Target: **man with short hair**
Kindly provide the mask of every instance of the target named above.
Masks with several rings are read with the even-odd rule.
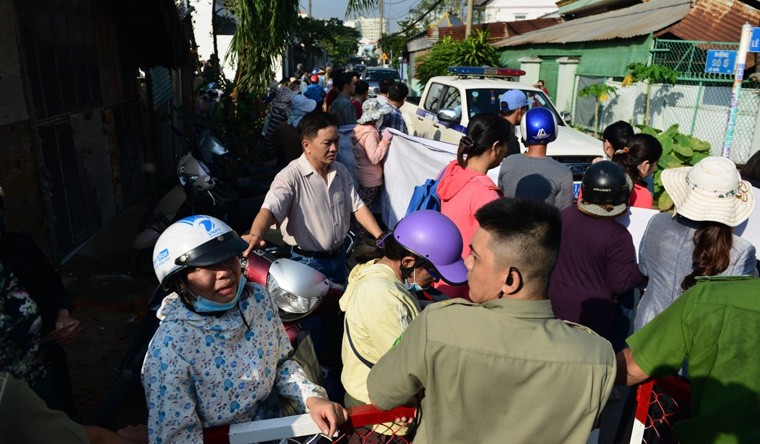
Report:
[[[355,124],[357,120],[356,108],[352,102],[351,98],[354,94],[354,85],[352,81],[354,74],[350,73],[343,73],[336,77],[334,81],[334,86],[338,89],[339,93],[330,105],[329,112],[335,115],[338,121],[339,126]]]
[[[507,153],[505,157],[514,154],[519,154],[521,150],[520,144],[516,134],[517,129],[520,125],[522,117],[529,109],[529,103],[527,97],[523,91],[519,90],[510,90],[501,95],[500,100],[500,115],[506,120],[512,124],[515,130],[515,136],[509,139],[507,146]]]
[[[257,246],[263,246],[262,236],[274,222],[278,224],[285,242],[292,247],[291,258],[309,265],[323,273],[336,283],[346,283],[346,255],[343,243],[349,229],[351,213],[374,238],[383,233],[370,211],[360,199],[353,183],[353,178],[344,165],[335,162],[339,141],[337,120],[331,114],[315,111],[305,115],[298,124],[303,152],[299,158],[291,162],[275,177],[258,214],[252,224],[249,234],[242,237],[250,243],[248,251]]]
[[[389,89],[393,82],[388,79],[380,79],[378,86],[378,93],[376,98],[381,105],[388,104],[388,95]]]
[[[386,128],[393,128],[408,135],[407,125],[399,108],[404,104],[409,91],[407,85],[401,82],[394,82],[389,86],[388,95],[388,104],[392,107],[392,112],[385,115],[380,129],[381,131]]]
[[[527,148],[527,152],[506,157],[502,162],[499,173],[498,185],[504,192],[505,197],[529,198],[543,201],[554,206],[561,211],[571,205],[574,197],[573,178],[571,170],[560,162],[546,155],[548,144],[557,139],[558,131],[558,126],[554,112],[546,108],[541,107],[528,110],[521,120],[520,131],[523,143]]]
[[[760,427],[756,424],[760,414],[760,354],[757,350],[760,315],[760,279],[748,276],[720,277],[699,277],[696,284],[680,296],[665,310],[626,340],[629,346],[618,354],[618,383],[633,385],[653,377],[678,373],[687,357],[691,392],[691,417],[676,423],[673,428],[680,443],[760,443]]]
[[[506,442],[585,443],[611,391],[615,374],[614,355],[610,344],[585,327],[555,319],[546,293],[560,243],[561,221],[558,210],[542,202],[517,199],[498,199],[480,208],[475,216],[480,226],[471,240],[472,253],[466,258],[471,301],[455,299],[431,305],[415,319],[390,351],[377,362],[368,375],[368,391],[372,402],[381,409],[389,409],[406,403],[424,389],[421,403],[421,421],[414,443],[441,442]]]

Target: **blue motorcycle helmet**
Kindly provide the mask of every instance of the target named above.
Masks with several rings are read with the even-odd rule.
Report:
[[[555,115],[549,109],[541,107],[529,109],[522,117],[520,129],[524,145],[545,145],[557,139],[558,126]]]

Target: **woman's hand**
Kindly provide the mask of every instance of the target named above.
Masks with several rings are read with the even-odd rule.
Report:
[[[338,404],[322,398],[314,397],[310,397],[305,401],[312,419],[322,432],[325,435],[330,437],[334,435],[340,425],[346,421],[348,414],[345,408]]]
[[[70,345],[74,340],[81,330],[80,322],[77,320],[70,317],[70,313],[67,309],[59,310],[55,326],[56,328],[55,333],[56,333],[54,341],[59,345],[62,346]]]

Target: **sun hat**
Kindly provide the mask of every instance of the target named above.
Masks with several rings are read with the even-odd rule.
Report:
[[[290,108],[293,97],[295,93],[291,89],[287,87],[283,87],[276,90],[275,97],[271,105],[275,108],[279,108],[283,110],[288,111]]]
[[[722,223],[728,226],[734,227],[740,224],[749,217],[755,206],[755,199],[749,182],[742,180],[734,163],[725,157],[711,156],[701,160],[692,167],[683,167],[667,169],[662,171],[661,178],[664,188],[673,201],[676,213],[693,221],[709,221]]]
[[[518,109],[529,105],[529,103],[526,95],[523,91],[519,90],[510,90],[501,95],[500,99],[500,107],[501,111],[510,111]]]
[[[295,127],[302,118],[308,113],[314,110],[316,106],[316,101],[306,97],[301,94],[297,94],[292,99],[290,116],[288,122]]]
[[[392,112],[392,108],[386,104],[381,104],[377,99],[374,98],[368,99],[362,104],[362,116],[357,120],[357,124],[363,124],[377,120],[383,116]]]
[[[628,203],[632,182],[625,172],[616,164],[611,161],[600,161],[589,166],[584,175],[581,182],[582,198],[578,202],[578,208],[581,212],[592,216],[605,217],[615,217],[625,212],[628,208]]]

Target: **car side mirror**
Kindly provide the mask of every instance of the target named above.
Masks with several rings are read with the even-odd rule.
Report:
[[[572,117],[570,113],[566,111],[562,111],[561,113],[560,111],[560,116],[565,123],[569,125],[570,123],[571,125]]]
[[[459,123],[462,115],[453,109],[441,109],[437,114],[438,120],[449,123]]]

